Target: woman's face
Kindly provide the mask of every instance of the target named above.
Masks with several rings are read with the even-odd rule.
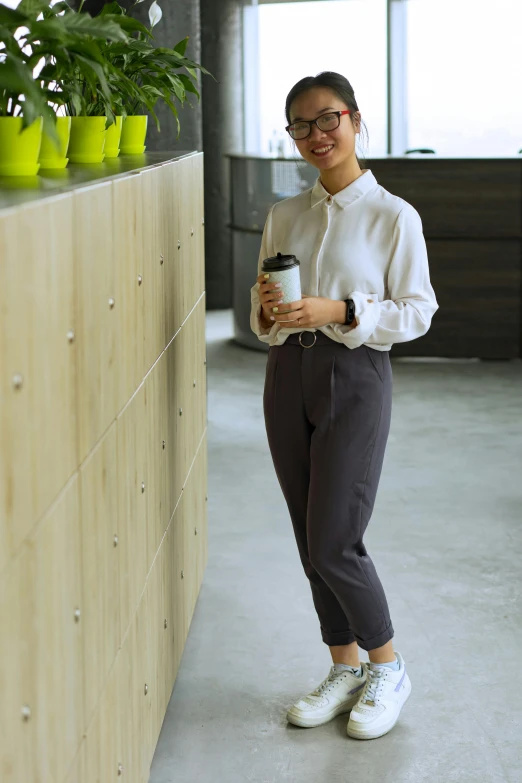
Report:
[[[351,115],[341,115],[339,127],[332,131],[321,131],[315,123],[308,138],[294,141],[299,152],[306,161],[320,170],[326,170],[342,164],[353,156],[355,160],[355,146],[356,132],[360,132],[358,121],[360,114],[356,113],[354,120],[356,128],[352,126]],[[319,115],[332,110],[347,110],[347,106],[333,91],[325,87],[313,87],[295,98],[290,107],[290,124],[298,119],[309,120],[316,119]],[[326,147],[331,147],[325,155],[320,155],[313,150],[321,150]]]

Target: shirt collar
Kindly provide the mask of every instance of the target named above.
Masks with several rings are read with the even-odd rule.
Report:
[[[363,174],[343,189],[331,197],[332,203],[336,203],[343,209],[377,185],[377,180],[370,169],[364,169]],[[311,190],[311,206],[312,208],[321,203],[330,196],[322,184],[319,176]]]

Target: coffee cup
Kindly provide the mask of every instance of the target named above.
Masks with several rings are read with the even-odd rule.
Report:
[[[284,255],[278,252],[276,256],[265,259],[262,263],[262,270],[264,274],[270,273],[270,277],[269,282],[281,282],[280,292],[283,296],[281,304],[283,304],[297,301],[302,299],[300,279],[300,263],[294,255]],[[284,310],[278,309],[278,313],[284,313]]]

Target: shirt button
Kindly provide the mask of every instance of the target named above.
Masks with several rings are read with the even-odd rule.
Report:
[[[373,303],[373,300],[369,299],[366,301],[369,303]]]

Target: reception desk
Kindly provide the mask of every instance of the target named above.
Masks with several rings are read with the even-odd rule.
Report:
[[[431,279],[439,305],[428,333],[415,341],[394,344],[391,355],[402,356],[479,357],[485,359],[508,359],[522,357],[522,160],[518,158],[455,159],[416,154],[412,156],[373,158],[366,165],[385,189],[411,203],[420,214],[427,245]],[[262,230],[270,206],[276,201],[295,195],[314,184],[318,170],[301,160],[288,160],[231,154],[232,211],[230,226],[233,236],[235,340],[243,345],[262,350],[268,349],[249,329],[250,289],[255,282]]]
[[[127,157],[98,166],[72,166],[60,175],[0,181],[0,737],[0,778],[3,783],[87,783],[122,780],[145,783],[181,659],[207,561],[207,445],[203,187],[203,154],[188,152]]]

